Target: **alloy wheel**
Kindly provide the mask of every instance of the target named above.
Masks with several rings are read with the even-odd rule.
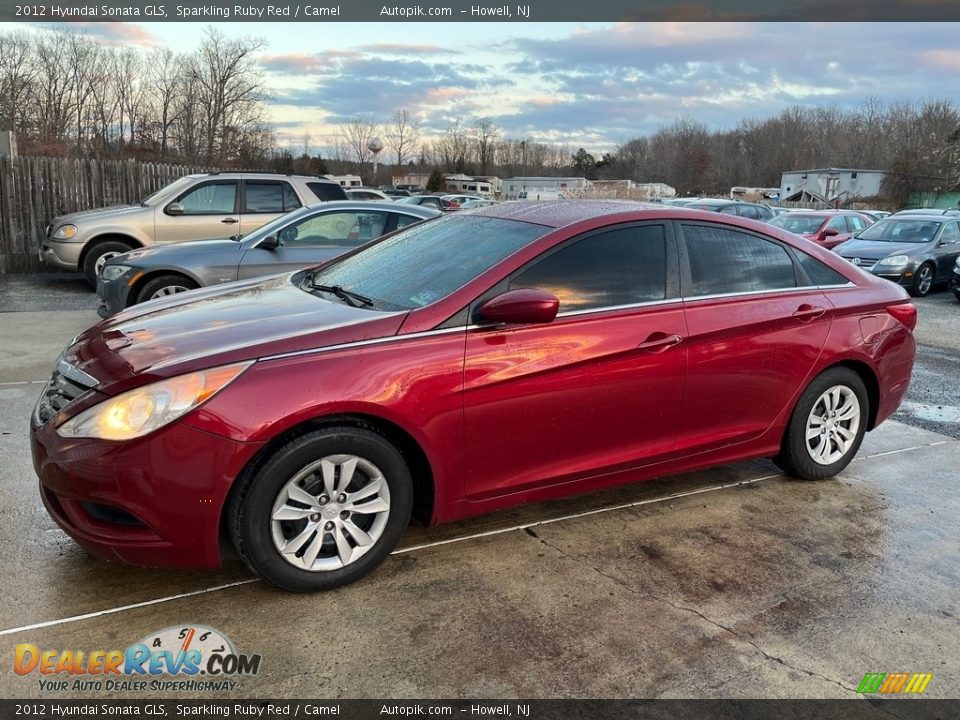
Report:
[[[807,451],[812,460],[821,465],[831,465],[845,456],[854,444],[859,429],[861,418],[860,401],[852,389],[844,385],[834,385],[821,394],[813,406],[807,419],[805,436]]]
[[[146,299],[151,300],[156,299],[184,292],[188,291],[191,288],[181,285],[168,285],[158,289]]]

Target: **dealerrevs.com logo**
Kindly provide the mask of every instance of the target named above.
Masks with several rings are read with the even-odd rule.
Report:
[[[42,649],[33,643],[22,643],[16,646],[14,654],[14,673],[23,676],[39,674],[38,680],[41,691],[227,691],[235,689],[238,684],[236,677],[256,675],[260,670],[261,655],[238,653],[229,639],[217,630],[201,625],[167,627],[123,649],[106,650]]]

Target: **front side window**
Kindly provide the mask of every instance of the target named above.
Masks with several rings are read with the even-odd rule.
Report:
[[[413,226],[305,277],[302,289],[309,291],[309,284],[335,286],[366,296],[374,301],[373,309],[408,310],[423,307],[445,297],[507,257],[550,231],[549,227],[527,222],[477,216],[452,214],[424,224]]]
[[[740,293],[791,288],[796,286],[796,276],[793,264],[788,252],[777,243],[752,235],[724,227],[701,225],[683,225],[683,232],[689,261],[692,286],[684,293],[688,296],[696,296]]]
[[[284,246],[357,246],[383,235],[388,214],[383,212],[343,211],[319,214],[294,224],[281,231],[278,237]]]
[[[552,293],[560,300],[560,312],[564,312],[633,304],[664,299],[666,295],[666,243],[663,225],[651,225],[610,230],[571,242],[514,276],[510,282],[510,289],[525,288],[537,288]]]
[[[940,238],[941,242],[951,244],[960,242],[960,224],[953,222],[955,223],[949,223],[944,229]]]
[[[859,216],[852,215],[847,216],[849,232],[855,233],[859,232],[867,227],[867,222]]]
[[[178,201],[183,208],[185,215],[224,214],[234,213],[236,205],[237,181],[219,181],[201,185],[183,195]]]
[[[827,225],[827,228],[831,228],[836,230],[840,233],[847,233],[847,227],[846,220],[844,216],[837,216],[833,217]]]

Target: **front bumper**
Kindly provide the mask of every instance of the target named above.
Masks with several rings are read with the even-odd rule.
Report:
[[[102,276],[98,278],[96,292],[101,301],[97,310],[99,317],[106,318],[116,314],[127,308],[130,303],[130,295],[132,291],[131,281],[136,279],[138,275],[143,274],[133,270],[114,280],[104,280]]]
[[[853,258],[847,257],[843,257],[847,261],[857,265],[861,269],[895,283],[906,288],[910,288],[914,281],[914,277],[915,269],[913,265],[898,266],[880,265],[879,262],[875,262],[871,265],[853,263]]]
[[[31,425],[31,450],[35,470],[39,478],[41,498],[49,514],[76,542],[98,557],[140,565],[212,568],[220,565],[219,540],[219,520],[230,486],[262,444],[238,442],[176,422],[145,437],[126,442],[112,442],[89,439],[64,439],[55,433],[56,418],[39,427],[35,418]]]
[[[84,246],[83,242],[62,242],[45,238],[38,252],[38,256],[41,262],[52,267],[63,270],[77,271],[79,266],[79,259]]]

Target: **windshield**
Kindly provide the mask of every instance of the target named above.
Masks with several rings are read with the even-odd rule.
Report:
[[[311,284],[335,287],[370,298],[375,309],[390,310],[408,310],[422,307],[448,295],[516,251],[549,232],[551,228],[531,223],[472,215],[450,215],[403,231],[307,276],[301,287],[308,292]]]
[[[856,239],[892,242],[923,243],[932,241],[943,223],[917,218],[912,219],[891,217],[879,221],[861,232]]]
[[[817,232],[827,216],[821,215],[801,215],[793,213],[787,213],[779,216],[769,222],[770,225],[781,228],[793,233],[800,234],[812,234]]]
[[[141,202],[144,205],[148,205],[163,198],[174,196],[180,193],[197,180],[197,177],[185,176],[144,197]]]

